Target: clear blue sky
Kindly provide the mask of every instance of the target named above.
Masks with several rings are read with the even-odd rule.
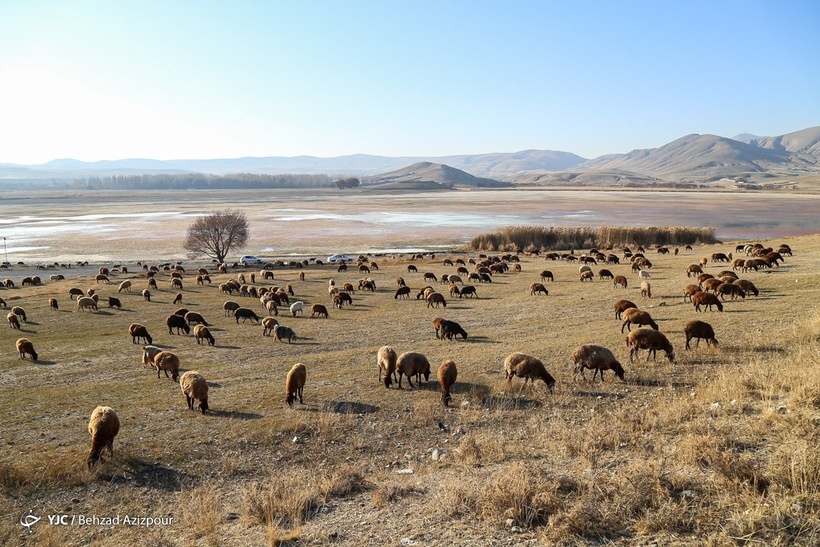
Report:
[[[314,155],[327,157],[357,153],[397,156],[430,156],[542,149],[569,151],[587,157],[658,146],[689,133],[778,135],[820,124],[820,1],[523,1],[507,0],[161,1],[0,0],[0,162],[32,164],[69,157],[88,161],[140,157],[163,159]]]

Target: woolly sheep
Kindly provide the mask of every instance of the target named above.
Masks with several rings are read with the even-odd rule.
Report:
[[[20,359],[24,359],[26,354],[31,356],[32,361],[36,362],[38,358],[38,355],[34,348],[33,343],[29,339],[25,338],[19,338],[16,342],[16,348],[20,355]]]
[[[198,407],[203,415],[208,409],[208,385],[206,380],[202,377],[198,371],[186,371],[180,378],[180,388],[183,394],[186,398],[187,405],[190,410],[194,410],[194,401],[199,402]],[[197,325],[203,328],[205,326]]]
[[[689,284],[684,287],[683,296],[683,301],[685,302],[688,295],[690,301],[692,301],[692,296],[697,293],[702,291],[702,289],[696,285],[692,284]]]
[[[140,324],[135,324],[129,325],[129,333],[132,337],[132,343],[137,344],[140,338],[145,339],[147,344],[152,344],[152,338],[148,332],[146,327]]]
[[[149,290],[148,289],[144,289],[142,292],[142,295],[145,301],[151,301],[151,294]]]
[[[700,292],[692,295],[692,301],[697,312],[704,311],[709,308],[710,312],[713,305],[717,307],[719,311],[723,312],[723,305],[718,298],[718,297],[713,294],[705,292]],[[701,306],[705,306],[703,310],[701,310]]]
[[[130,280],[126,280],[122,282],[121,282],[118,288],[118,293],[122,293],[124,291],[129,292],[130,294],[131,290],[132,283]]]
[[[657,323],[652,318],[649,312],[635,308],[626,309],[622,314],[623,322],[621,332],[623,333],[625,326],[629,332],[631,329],[631,324],[635,324],[640,326],[647,325],[656,330],[659,330]]]
[[[519,352],[515,352],[508,355],[504,361],[504,369],[506,380],[510,383],[514,375],[525,379],[522,385],[521,390],[525,387],[529,380],[534,384],[535,380],[542,379],[552,393],[555,384],[555,380],[546,370],[542,362],[536,358]]]
[[[641,295],[645,297],[651,298],[652,294],[651,293],[651,285],[650,283],[646,281],[642,281],[640,287],[641,291]]]
[[[157,371],[157,377],[160,378],[160,371],[164,371],[167,379],[170,370],[172,380],[176,382],[179,376],[179,359],[177,355],[164,349],[154,356],[153,365]]]
[[[197,344],[201,344],[202,340],[206,340],[209,346],[215,346],[215,340],[208,327],[199,324],[194,327],[193,331]]]
[[[634,356],[638,354],[639,350],[644,349],[648,349],[647,363],[651,355],[656,360],[656,353],[658,349],[664,350],[669,361],[674,363],[675,359],[675,354],[672,345],[663,333],[655,330],[642,328],[630,332],[626,338],[626,345],[630,348],[630,362],[634,361]]]
[[[633,308],[637,308],[636,304],[628,300],[619,300],[614,303],[615,317],[617,319],[622,319],[622,314],[625,310]]]
[[[427,303],[427,307],[435,307],[435,308],[439,307],[439,304],[446,308],[447,304],[445,298],[441,293],[433,292],[426,297]]]
[[[176,329],[176,334],[180,334],[180,330],[183,330],[186,335],[190,333],[190,328],[184,318],[184,317],[176,314],[172,314],[167,317],[165,322],[169,329],[169,334],[174,334],[173,329]]]
[[[173,301],[173,304],[177,304],[182,302],[183,296],[181,292],[179,293],[177,293]]]
[[[531,295],[541,294],[548,295],[548,291],[542,283],[535,282],[530,285],[529,289]]]
[[[585,271],[580,273],[580,282],[589,281],[591,282],[594,281],[594,275],[592,271]]]
[[[627,279],[624,275],[619,275],[614,277],[613,282],[613,288],[618,288],[616,287],[621,286],[623,288],[627,288],[628,284]]]
[[[405,285],[399,287],[394,295],[394,299],[409,299],[410,292],[411,292],[410,288]]]
[[[206,326],[210,326],[209,324],[200,313],[192,311],[188,311],[190,312],[185,313],[184,317],[186,321],[189,325],[196,323],[201,324]]]
[[[384,374],[384,384],[388,389],[396,378],[397,355],[394,349],[390,346],[382,346],[377,353],[377,366],[379,370],[379,381],[382,382],[382,377]]]
[[[302,315],[303,313],[304,303],[301,301],[297,301],[290,305],[290,311],[293,317],[295,317],[298,315]]]
[[[156,346],[152,345],[147,345],[142,347],[142,363],[144,368],[148,367],[153,365],[153,359],[162,349]]]
[[[263,336],[270,336],[272,333],[275,326],[279,324],[275,318],[271,317],[266,317],[262,319],[263,332]]]
[[[645,270],[639,270],[638,272],[639,278],[644,279],[650,279],[651,276],[649,271]]]
[[[459,323],[447,320],[442,320],[440,324],[440,339],[452,339],[458,335],[462,336],[463,340],[466,340],[468,336],[467,332],[463,329]]]
[[[59,306],[56,298],[52,297],[48,299],[48,301],[50,309],[55,311],[59,309]]]
[[[302,396],[303,394],[303,389],[306,382],[306,367],[300,363],[296,363],[290,370],[287,375],[286,382],[286,403],[292,408],[294,400],[298,397],[300,404],[304,404]]]
[[[451,389],[457,378],[457,368],[455,363],[453,360],[447,359],[440,364],[437,371],[437,376],[442,394],[441,396],[441,400],[444,406],[448,407],[451,400]]]
[[[749,292],[755,296],[759,296],[759,292],[755,285],[751,281],[742,279],[738,279],[732,282],[748,294]]]
[[[110,454],[113,458],[113,441],[120,429],[120,422],[116,413],[112,408],[105,406],[97,406],[91,414],[88,426],[88,430],[91,435],[91,446],[89,454],[87,458],[87,465],[89,470],[102,459],[102,453],[105,448],[108,448]]]
[[[7,320],[9,324],[10,327],[14,329],[21,329],[21,325],[18,317],[15,313],[11,312],[7,314]]]
[[[327,309],[325,305],[319,304],[314,304],[310,307],[312,312],[311,317],[317,316],[322,317],[329,318],[329,314]]]
[[[575,377],[579,371],[585,380],[584,369],[589,369],[594,370],[592,381],[594,382],[597,374],[600,373],[602,383],[604,380],[604,370],[612,370],[618,378],[624,381],[624,369],[614,355],[611,350],[603,346],[591,344],[585,344],[575,348],[572,353],[572,359],[575,366],[573,373]]]
[[[235,310],[241,307],[239,303],[229,300],[224,302],[223,307],[224,312],[224,316],[231,316]]]
[[[698,347],[700,339],[705,339],[710,347],[712,345],[718,346],[718,342],[715,337],[714,329],[710,324],[699,320],[694,320],[688,322],[685,326],[684,331],[686,338],[686,344],[685,349],[690,351],[690,340],[693,338],[697,338],[696,345]]]
[[[114,297],[108,297],[108,307],[110,308],[114,308],[121,309],[122,307],[121,301],[118,298]]]
[[[27,322],[27,316],[26,312],[22,307],[18,306],[13,306],[10,312],[18,316],[23,322]]]
[[[289,327],[281,325],[275,325],[273,329],[273,333],[276,340],[280,342],[287,339],[290,344],[294,338],[295,340],[297,337],[294,331]]]
[[[253,323],[254,321],[259,322],[260,320],[256,313],[249,308],[241,307],[234,310],[234,316],[238,325],[240,317],[244,323],[249,318]]]
[[[540,275],[541,282],[548,281],[554,282],[554,277],[552,272],[547,270],[543,270]]]
[[[426,357],[422,354],[414,352],[405,352],[398,357],[396,366],[398,374],[399,389],[401,389],[402,376],[406,376],[410,388],[414,387],[411,380],[412,375],[416,377],[418,383],[420,383],[422,373],[425,377],[425,381],[429,381],[430,369],[430,364]]]

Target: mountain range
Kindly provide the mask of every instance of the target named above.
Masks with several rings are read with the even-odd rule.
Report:
[[[360,154],[330,158],[307,156],[285,157],[250,157],[230,159],[178,160],[129,159],[87,162],[63,158],[39,165],[0,164],[0,183],[46,181],[63,182],[85,177],[102,177],[116,175],[191,173],[225,174],[244,173],[275,174],[300,174],[323,173],[334,177],[351,176],[362,177],[365,184],[391,185],[396,188],[422,187],[427,182],[457,186],[486,187],[516,185],[637,186],[677,183],[704,184],[725,180],[759,183],[778,180],[798,181],[805,177],[820,178],[820,125],[783,135],[763,137],[746,133],[730,138],[707,134],[686,135],[658,148],[639,149],[623,154],[611,154],[589,159],[567,152],[542,150],[435,157],[391,157]]]

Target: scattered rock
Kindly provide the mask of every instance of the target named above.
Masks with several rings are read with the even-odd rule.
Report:
[[[404,469],[396,470],[395,473],[404,475],[405,474],[413,474],[414,472],[412,468],[406,468]]]
[[[229,521],[231,521],[236,520],[240,518],[240,514],[235,512],[229,512],[225,515],[224,520]]]
[[[440,457],[440,452],[437,448],[433,450],[431,457],[433,461],[439,461]]]

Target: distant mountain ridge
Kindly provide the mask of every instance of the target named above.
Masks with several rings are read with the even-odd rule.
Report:
[[[425,171],[428,182],[479,187],[498,185],[498,181],[529,185],[555,185],[612,186],[681,183],[708,183],[722,179],[758,181],[820,175],[820,125],[778,136],[759,137],[749,134],[737,135],[735,139],[706,134],[686,135],[657,148],[639,149],[623,154],[611,154],[589,159],[567,152],[544,150],[527,150],[511,153],[495,153],[433,157],[391,157],[360,154],[328,158],[310,156],[188,160],[160,160],[136,158],[90,162],[68,159],[56,159],[41,165],[0,164],[0,181],[45,181],[63,183],[80,178],[143,174],[199,173],[220,175],[242,173],[265,174],[326,174],[333,177],[393,177],[391,182],[409,187],[410,171]],[[424,162],[440,166],[420,168],[417,164]],[[449,173],[445,168],[460,170],[464,175]],[[475,179],[468,182],[464,174]],[[418,187],[421,178],[413,182]]]

